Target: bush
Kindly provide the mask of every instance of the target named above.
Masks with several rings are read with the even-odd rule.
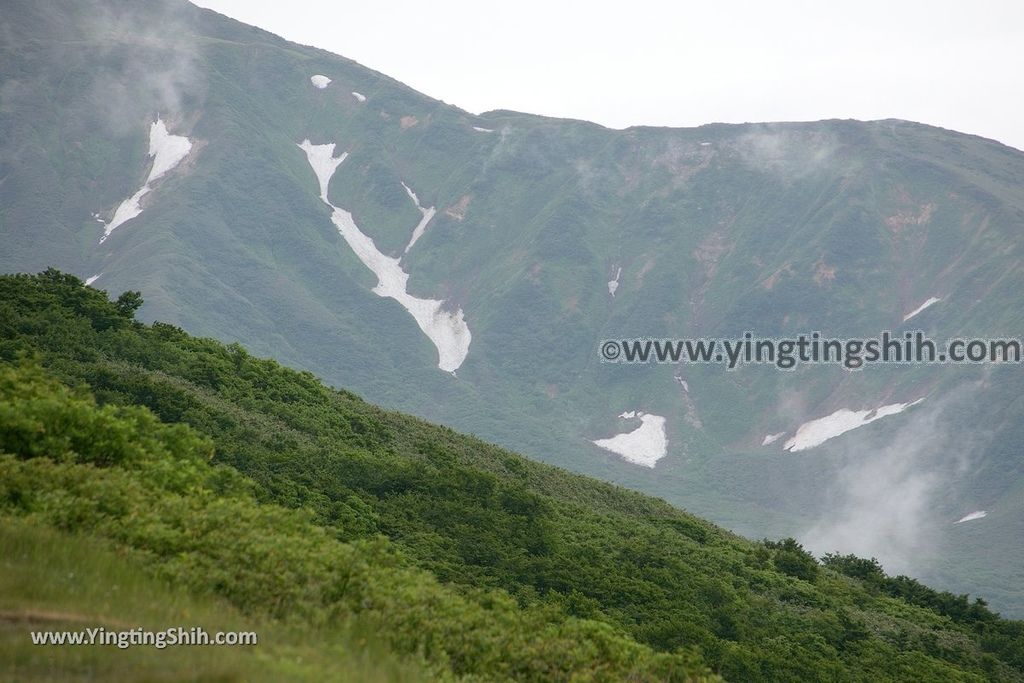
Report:
[[[765,546],[774,551],[773,556],[773,564],[776,569],[790,576],[809,582],[814,582],[818,576],[819,566],[817,560],[793,538],[787,538],[777,542],[765,540]]]

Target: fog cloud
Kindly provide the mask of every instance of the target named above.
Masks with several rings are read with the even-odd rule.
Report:
[[[148,3],[128,11],[114,12],[105,6],[102,12],[89,14],[83,28],[97,53],[96,63],[102,66],[91,76],[89,87],[91,97],[104,103],[106,124],[123,133],[125,127],[138,128],[138,117],[159,113],[166,119],[179,121],[196,112],[201,104],[206,86],[202,70],[198,64],[198,44],[189,19],[194,9],[185,4]]]
[[[965,405],[970,404],[977,389],[974,385],[967,385],[947,397],[930,396],[925,403],[904,414],[902,425],[882,440],[877,436],[846,435],[843,440],[842,465],[827,493],[822,516],[799,537],[809,550],[820,556],[827,552],[853,553],[861,557],[876,557],[890,574],[922,575],[938,548],[940,535],[956,518],[950,519],[946,496],[948,490],[976,459],[987,439],[986,435],[955,427],[951,419]]]

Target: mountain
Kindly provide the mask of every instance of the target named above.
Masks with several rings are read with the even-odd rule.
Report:
[[[194,337],[164,322],[146,326],[132,319],[141,299],[130,291],[112,301],[74,276],[50,270],[35,276],[0,276],[0,554],[5,569],[0,585],[0,670],[10,679],[156,680],[619,680],[866,681],[1024,681],[1024,624],[999,618],[980,601],[933,590],[911,578],[887,576],[872,560],[831,554],[820,564],[794,540],[750,542],[652,497],[552,467],[415,418],[384,410],[240,347]],[[25,641],[25,623],[47,628],[184,626],[256,632],[261,644],[203,658],[204,648],[171,648],[166,651],[63,648],[45,656]]]
[[[923,329],[937,339],[1015,336],[1021,328],[1024,153],[991,141],[905,121],[788,123],[610,130],[593,124],[501,111],[474,116],[341,57],[299,45],[182,2],[107,0],[43,4],[14,0],[0,17],[0,271],[37,272],[54,265],[111,292],[139,290],[145,302],[139,318],[163,321],[314,373],[371,401],[473,434],[539,460],[658,496],[752,538],[794,536],[815,552],[877,556],[889,573],[905,573],[952,592],[980,595],[1006,615],[1024,615],[1024,459],[1024,389],[1019,366],[806,366],[785,373],[771,366],[602,364],[597,349],[604,339],[787,336],[816,331],[833,338],[875,337],[883,330]],[[797,429],[813,420],[852,414],[866,425],[802,451],[791,448]],[[640,428],[654,450],[631,461],[595,444]]]

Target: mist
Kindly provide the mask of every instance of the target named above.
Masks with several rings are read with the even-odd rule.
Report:
[[[74,27],[73,40],[47,43],[30,39],[32,35],[44,35],[54,27],[39,24],[39,16],[28,20],[14,13],[0,19],[0,36],[12,57],[27,66],[41,61],[62,65],[62,70],[47,75],[51,80],[42,83],[18,77],[6,79],[0,87],[0,111],[23,120],[38,110],[58,111],[63,104],[81,99],[89,103],[61,121],[67,135],[76,140],[90,131],[100,130],[112,137],[135,136],[144,140],[147,126],[157,115],[176,123],[185,122],[200,112],[206,94],[205,68],[200,68],[201,51],[192,22],[197,9],[184,3],[147,3],[120,7],[117,11],[106,5],[75,7],[67,16],[44,14],[46,23],[70,22]],[[56,102],[45,93],[58,93]]]
[[[963,415],[963,408],[974,404],[978,386],[972,382],[944,396],[929,396],[925,402],[902,414],[896,428],[889,423],[883,433],[854,431],[843,438],[838,460],[842,463],[825,492],[820,519],[798,536],[806,547],[817,556],[830,552],[877,558],[889,574],[923,575],[939,549],[943,532],[961,516],[951,506],[948,493],[979,457],[991,435],[957,425],[957,415]]]

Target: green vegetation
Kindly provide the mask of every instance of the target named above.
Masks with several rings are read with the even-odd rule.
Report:
[[[890,578],[853,558],[830,558],[820,565],[793,541],[747,542],[658,500],[546,466],[447,429],[373,407],[348,392],[329,389],[313,377],[163,324],[145,325],[76,278],[51,270],[36,276],[0,276],[0,452],[0,504],[5,515],[25,516],[66,533],[96,535],[128,551],[155,576],[180,590],[215,596],[255,619],[372,634],[396,658],[410,658],[433,675],[474,676],[486,679],[677,680],[700,675],[703,666],[736,681],[878,680],[1024,680],[1024,629],[961,597],[938,593],[902,577]]]
[[[503,111],[474,116],[337,55],[292,43],[180,0],[4,0],[0,29],[0,272],[37,272],[53,264],[112,292],[141,291],[140,321],[159,320],[313,373],[372,402],[470,433],[538,460],[658,496],[737,532],[759,538],[797,536],[844,507],[836,472],[882,450],[849,446],[888,438],[913,412],[863,428],[808,453],[789,454],[760,440],[840,408],[868,408],[927,395],[926,410],[980,377],[981,368],[772,369],[614,365],[597,362],[598,340],[642,336],[785,336],[817,330],[831,337],[862,337],[901,327],[902,316],[932,295],[944,299],[913,321],[936,336],[1013,336],[1024,327],[1024,310],[1012,293],[1024,290],[1019,250],[1024,202],[1024,154],[991,141],[905,121],[839,121],[611,130],[596,125]],[[917,465],[950,485],[922,507],[933,552],[915,555],[914,574],[934,586],[983,595],[1001,612],[1024,618],[1022,522],[1024,518],[1024,373],[1007,368],[985,375],[985,397],[951,409],[950,429],[983,452],[938,447]],[[453,558],[465,553],[442,529],[429,538],[375,503],[366,515],[369,497],[399,499],[355,477],[345,498],[294,482],[326,473],[290,473],[284,446],[258,442],[240,456],[231,441],[274,430],[228,424],[253,415],[247,403],[225,418],[205,403],[242,397],[218,365],[230,355],[204,351],[221,386],[197,395],[179,379],[207,388],[188,368],[146,380],[160,418],[219,430],[218,459],[243,457],[272,498],[390,534],[420,534],[410,546],[452,578],[465,571]],[[457,379],[437,370],[437,351],[399,304],[371,293],[375,278],[336,231],[299,144],[305,137],[349,154],[330,183],[329,195],[387,255],[402,258],[411,293],[462,307],[474,340]],[[191,157],[153,186],[141,213],[99,244],[105,221],[149,173],[147,130],[156,115],[195,143]],[[636,409],[666,417],[669,453],[653,470],[636,466],[588,443],[626,428],[615,416]],[[94,385],[102,402],[137,400],[126,370],[108,365],[65,377]],[[527,601],[501,569],[534,575],[529,557],[501,556],[507,567],[473,571]],[[438,211],[421,240],[402,257],[419,215],[401,183]],[[282,426],[304,448],[338,434],[309,422]],[[690,639],[663,625],[637,625],[668,645]],[[986,521],[954,526],[951,522],[974,509],[988,509]],[[129,349],[124,363],[146,364],[145,349]],[[308,81],[317,72],[334,80],[321,91]],[[366,434],[366,449],[387,448],[389,441]],[[611,298],[605,285],[621,267],[620,287]],[[630,91],[629,80],[609,85],[616,97]],[[879,514],[899,534],[906,520]],[[426,467],[447,485],[443,462]],[[245,372],[271,372],[242,358]],[[422,487],[400,493],[430,499]],[[639,619],[623,607],[622,623]],[[496,471],[501,487],[515,481]]]
[[[343,628],[372,633],[394,651],[417,656],[439,676],[476,676],[488,679],[560,680],[687,679],[694,658],[655,654],[602,623],[572,618],[543,606],[523,610],[501,592],[482,590],[459,591],[439,585],[427,572],[410,567],[380,538],[346,545],[312,523],[308,514],[254,501],[247,481],[233,470],[208,465],[209,443],[181,425],[165,426],[141,408],[96,407],[91,396],[66,389],[30,365],[0,369],[0,451],[12,454],[0,456],[0,501],[6,514],[26,515],[66,532],[93,534],[120,543],[151,564],[162,579],[195,591],[220,595],[244,613],[304,626],[307,635],[327,628],[326,645],[333,649],[329,634]],[[39,456],[30,434],[47,446],[50,457]],[[95,576],[88,590],[99,591]]]
[[[151,565],[141,555],[97,537],[60,531],[36,518],[18,518],[6,514],[0,517],[0,676],[5,681],[61,683],[95,681],[116,682],[143,681],[158,683],[251,681],[273,683],[284,681],[329,681],[369,683],[434,680],[418,665],[400,662],[368,634],[263,619],[239,612],[227,601],[212,595],[187,591],[171,582],[155,578]],[[144,627],[148,630],[200,626],[210,633],[221,631],[256,631],[260,644],[246,647],[170,647],[158,652],[148,647],[43,647],[30,644],[29,630],[79,630],[100,626],[112,631]]]

